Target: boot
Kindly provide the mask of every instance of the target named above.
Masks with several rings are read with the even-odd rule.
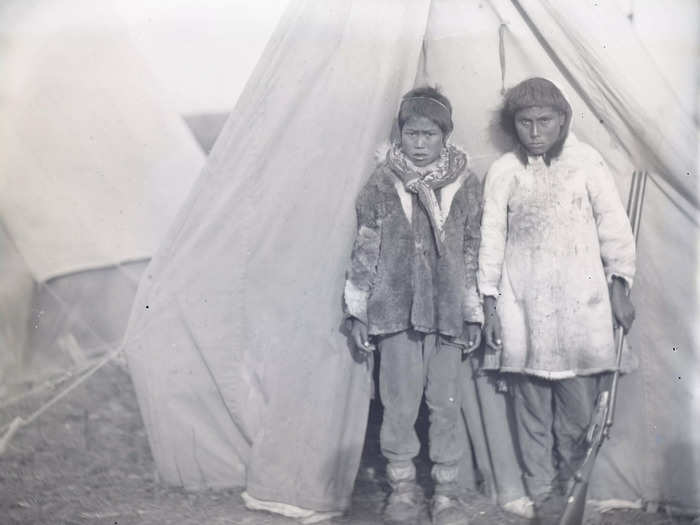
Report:
[[[458,477],[458,468],[456,465],[434,464],[431,474],[435,484],[435,492],[432,502],[431,515],[433,525],[468,525],[468,517],[463,505],[458,498],[460,491],[459,485],[457,481]]]
[[[524,496],[507,502],[502,505],[503,510],[512,514],[531,520],[535,517],[533,501],[528,496]]]
[[[535,499],[534,503],[535,525],[557,525],[566,505],[566,496],[561,494],[556,491],[554,491]]]
[[[433,525],[468,525],[468,519],[466,511],[456,496],[451,496],[444,494],[437,494],[433,497],[431,513]]]
[[[398,466],[390,464],[387,467],[387,474],[391,488],[391,492],[387,499],[383,514],[384,523],[394,525],[404,524],[409,525],[417,524],[424,509],[424,494],[421,488],[417,484],[415,480],[415,468],[413,464],[409,466]]]
[[[422,489],[413,481],[403,481],[392,485],[392,493],[388,496],[384,511],[383,516],[385,524],[417,524],[424,507],[424,495]]]

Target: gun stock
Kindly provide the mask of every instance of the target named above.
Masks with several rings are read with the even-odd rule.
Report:
[[[581,525],[583,521],[588,486],[594,465],[606,434],[605,430],[610,402],[610,391],[604,391],[599,394],[586,436],[586,441],[588,446],[585,458],[574,476],[574,483],[569,492],[565,509],[559,520],[559,525]]]
[[[580,525],[582,522],[585,509],[585,504],[587,495],[588,483],[587,479],[576,482],[570,493],[568,501],[564,511],[559,521],[559,525]]]
[[[593,467],[602,443],[602,435],[599,441],[590,446],[585,460],[580,469],[576,474],[573,486],[570,490],[568,496],[566,506],[559,520],[559,525],[581,525],[583,522],[588,486]]]

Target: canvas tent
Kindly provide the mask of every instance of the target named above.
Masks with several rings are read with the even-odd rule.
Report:
[[[120,345],[140,275],[204,162],[204,155],[180,117],[164,104],[141,56],[132,46],[126,28],[105,3],[50,1],[4,1],[0,7],[0,62],[3,76],[0,85],[0,306],[0,393],[10,391],[16,383],[38,380],[83,366],[92,358]]]
[[[456,126],[454,140],[471,152],[474,169],[481,175],[500,152],[490,133],[491,111],[499,105],[501,88],[533,75],[547,76],[563,87],[575,110],[574,132],[601,152],[615,174],[620,194],[625,194],[633,169],[652,171],[639,244],[638,279],[633,293],[639,314],[630,339],[641,364],[639,370],[622,381],[616,429],[596,469],[591,498],[657,502],[692,512],[700,508],[700,406],[697,319],[697,124],[680,103],[620,11],[597,1],[561,3],[544,0],[399,0],[340,2],[292,0],[192,191],[147,270],[149,277],[140,284],[126,339],[128,360],[156,463],[164,481],[189,487],[244,486],[256,497],[322,510],[347,507],[362,446],[370,389],[368,364],[353,360],[343,328],[340,302],[345,268],[354,230],[353,199],[372,168],[374,148],[388,137],[401,94],[418,82],[438,82],[454,102]],[[503,438],[505,401],[484,375],[465,382],[465,415],[478,465],[490,480],[496,497],[521,493],[512,442]]]

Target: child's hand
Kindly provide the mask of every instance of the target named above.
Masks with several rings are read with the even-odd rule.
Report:
[[[624,281],[618,278],[614,278],[611,290],[611,305],[614,318],[617,323],[622,326],[624,333],[628,332],[635,318],[635,309],[627,293],[626,285]]]
[[[496,308],[496,300],[494,297],[488,296],[484,298],[484,314],[485,320],[483,329],[485,342],[491,348],[495,350],[500,350],[502,345],[500,320]]]
[[[464,353],[470,353],[480,346],[481,342],[481,326],[477,323],[466,323],[465,326],[464,335],[467,341],[468,346],[464,349]]]
[[[357,319],[353,319],[352,324],[351,333],[352,339],[358,349],[364,352],[373,352],[376,348],[374,344],[370,343],[368,335],[368,328],[363,322]]]

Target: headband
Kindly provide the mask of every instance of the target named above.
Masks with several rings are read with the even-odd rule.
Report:
[[[424,116],[437,123],[444,133],[449,133],[453,130],[452,114],[451,109],[445,104],[440,101],[428,96],[414,96],[403,99],[400,106],[398,118],[400,127],[402,127],[404,122],[412,115]]]
[[[446,110],[451,115],[451,110],[444,104],[438,100],[430,97],[420,96],[415,96],[413,97],[404,98],[401,103],[401,107],[406,102],[417,100],[423,100],[432,102],[440,106]]]

